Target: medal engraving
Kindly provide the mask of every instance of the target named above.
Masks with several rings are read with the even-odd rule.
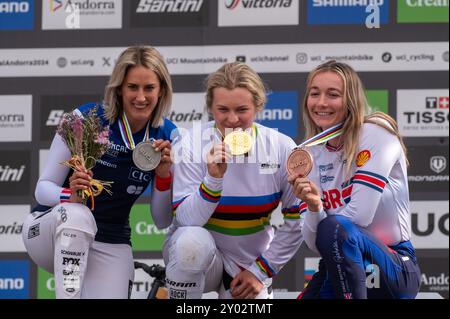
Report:
[[[253,145],[253,140],[252,136],[248,133],[244,131],[234,131],[225,136],[224,142],[229,146],[232,155],[242,155],[249,152],[251,149]]]
[[[159,164],[161,160],[161,152],[156,152],[152,145],[154,143],[151,141],[145,141],[138,144],[133,151],[132,158],[133,156],[133,161],[136,166],[143,171],[150,171],[156,168]]]
[[[299,175],[300,177],[304,177],[308,175],[312,169],[313,163],[313,159],[310,153],[306,150],[302,148],[297,148],[299,149],[294,149],[288,158],[287,163],[287,170],[290,175]]]

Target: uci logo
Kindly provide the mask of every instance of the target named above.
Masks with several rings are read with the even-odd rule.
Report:
[[[434,156],[430,158],[430,166],[431,170],[438,174],[445,170],[447,166],[447,161],[445,157],[443,156]]]

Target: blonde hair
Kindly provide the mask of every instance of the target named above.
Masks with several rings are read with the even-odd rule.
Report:
[[[313,79],[320,73],[328,72],[332,72],[338,75],[343,81],[343,104],[346,115],[344,122],[342,136],[344,140],[344,156],[347,160],[346,165],[346,171],[350,173],[351,165],[355,162],[358,152],[361,129],[364,123],[371,123],[383,127],[398,138],[406,157],[407,151],[402,138],[399,133],[397,124],[393,118],[386,114],[381,112],[372,112],[368,104],[363,84],[360,78],[353,68],[346,64],[332,60],[318,66],[308,75],[306,93],[303,102],[303,119],[306,130],[306,139],[307,139],[321,132],[321,128],[317,126],[311,118],[307,106],[307,102]]]
[[[172,101],[172,93],[173,95],[172,82],[167,67],[161,54],[155,48],[148,46],[134,46],[128,48],[120,54],[108,83],[105,89],[104,100],[105,112],[105,116],[111,123],[115,122],[123,110],[122,99],[119,93],[121,87],[129,69],[135,66],[142,66],[154,71],[160,82],[160,95],[157,106],[152,114],[151,126],[155,128],[163,125],[163,118],[169,113]]]
[[[255,104],[257,113],[263,109],[266,102],[266,87],[258,74],[246,64],[238,62],[233,62],[225,64],[215,72],[209,75],[205,81],[206,91],[206,103],[208,111],[211,110],[213,99],[213,90],[216,88],[225,88],[231,90],[237,88],[246,88],[252,95],[254,104]]]

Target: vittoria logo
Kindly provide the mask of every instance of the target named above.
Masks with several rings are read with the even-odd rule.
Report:
[[[292,3],[292,0],[229,0],[224,2],[227,9],[233,10],[241,4],[243,8],[276,8],[278,7],[283,8],[287,8],[291,7]]]

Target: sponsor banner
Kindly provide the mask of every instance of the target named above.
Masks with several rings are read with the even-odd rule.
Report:
[[[432,1],[428,0],[397,0],[397,19],[398,23],[449,23],[449,4],[448,0],[436,0]]]
[[[28,299],[30,296],[30,279],[29,281],[30,262],[27,260],[0,260],[0,299]]]
[[[60,95],[58,96],[41,96],[40,103],[40,119],[39,124],[40,130],[40,137],[41,141],[52,141],[54,137],[57,127],[61,120],[64,113],[69,112],[82,105],[91,102],[102,101],[102,96],[98,95]]]
[[[334,24],[364,24],[369,25],[373,23],[378,24],[387,24],[389,21],[389,0],[360,1],[356,0],[341,1],[319,0],[308,0],[308,24],[323,24],[327,25]]]
[[[55,299],[56,295],[55,294],[55,279],[53,274],[49,273],[41,268],[39,267],[38,266],[37,285],[37,299]]]
[[[284,44],[231,45],[203,46],[178,46],[156,47],[166,59],[169,71],[173,75],[196,74],[209,74],[215,71],[225,63],[237,60],[245,62],[260,73],[306,73],[325,61],[333,59],[350,64],[357,72],[428,71],[448,71],[448,42],[408,42],[406,43],[346,43]],[[0,77],[14,77],[93,76],[110,76],[115,59],[125,48],[117,47],[111,48],[100,47],[96,48],[52,48],[30,49],[0,49]]]
[[[0,205],[0,252],[25,252],[26,250],[22,238],[22,225],[25,219],[30,212],[30,206],[26,205]]]
[[[411,201],[410,205],[411,217],[412,236],[411,240],[415,248],[419,249],[423,248],[428,249],[449,249],[449,201]]]
[[[389,91],[387,90],[366,90],[366,97],[371,108],[375,111],[380,111],[389,114]]]
[[[136,269],[133,284],[131,295],[130,299],[147,299],[148,296],[153,286],[151,286],[155,279],[141,269]],[[135,259],[135,261],[145,264],[149,266],[158,265],[164,268],[164,263],[163,259]]]
[[[447,299],[449,298],[449,261],[448,257],[446,258],[425,257],[419,258],[419,262],[421,273],[421,283],[420,292],[427,292],[438,293],[443,297]]]
[[[0,194],[3,196],[26,196],[30,195],[30,172],[31,168],[30,163],[30,151],[10,151],[6,152],[2,152],[2,156],[0,158]]]
[[[298,136],[298,111],[299,107],[298,96],[298,91],[288,91],[284,92],[275,92],[268,94],[267,101],[265,108],[257,114],[256,120],[261,124],[275,129],[289,136],[294,139]]]
[[[164,240],[167,233],[169,229],[159,230],[156,226],[153,221],[150,211],[150,206],[146,204],[137,204],[132,207],[130,215],[130,224],[132,231],[131,239],[133,247],[133,251],[161,251]]]
[[[448,145],[429,145],[427,146],[408,146],[408,157],[410,164],[408,171],[409,190],[411,193],[418,192],[422,192],[437,193],[442,192],[449,193],[449,152]]]
[[[122,27],[122,0],[42,0],[42,30],[86,29],[116,29]]]
[[[397,90],[397,120],[401,136],[412,137],[430,137],[449,136],[449,89],[443,89],[441,90]]]
[[[31,141],[32,123],[32,95],[0,95],[0,142],[27,142]]]
[[[203,123],[208,121],[208,114],[206,108],[206,101],[204,93],[174,93],[172,103],[172,111],[168,114],[168,119],[172,121],[178,128],[191,129],[194,122],[201,122]]]
[[[219,27],[232,26],[257,26],[280,25],[299,25],[299,1],[287,0],[218,0],[218,23]]]
[[[184,27],[207,26],[209,19],[209,0],[131,0],[130,21],[132,27],[140,28],[151,27]]]
[[[39,150],[39,176],[41,176],[47,160],[49,151],[50,150],[46,149],[44,150]]]
[[[34,0],[19,0],[15,1],[11,0],[0,0],[0,30],[32,30],[34,27]]]

